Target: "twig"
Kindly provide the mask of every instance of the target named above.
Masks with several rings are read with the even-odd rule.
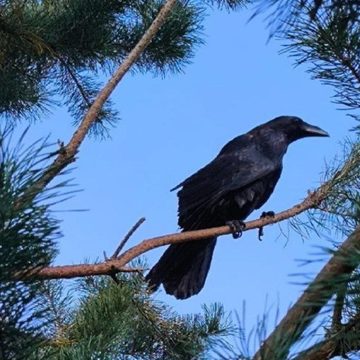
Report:
[[[314,4],[313,8],[309,11],[309,16],[312,21],[316,18],[318,12],[323,3],[323,0],[314,0]]]
[[[136,222],[136,223],[129,231],[120,243],[118,247],[115,251],[113,255],[111,257],[112,260],[117,258],[119,254],[125,245],[126,243],[137,229],[144,223],[146,219],[143,217]]]
[[[54,53],[55,56],[64,67],[68,73],[75,84],[79,92],[86,104],[89,109],[91,106],[91,102],[87,95],[85,90],[74,72],[71,67],[61,56],[56,53]]]
[[[75,160],[75,156],[92,125],[96,122],[98,114],[109,97],[123,77],[139,58],[164,23],[167,17],[171,12],[176,3],[176,0],[167,0],[150,26],[136,45],[124,60],[103,88],[97,95],[94,101],[67,145],[64,147],[64,151],[59,153],[57,157],[49,167],[45,170],[43,174],[36,183],[31,186],[28,190],[18,201],[19,204],[32,199],[42,190],[46,187],[51,180],[61,172],[64,168]]]
[[[295,304],[290,309],[275,329],[263,343],[255,355],[253,360],[275,359],[274,354],[280,359],[287,357],[289,349],[301,336],[303,332],[332,296],[339,289],[339,277],[345,274],[349,274],[359,265],[360,261],[359,257],[354,258],[353,254],[359,253],[360,249],[360,227],[357,227],[353,233],[343,243],[328,262],[318,274],[314,280],[303,293]]]
[[[144,216],[137,221],[137,222],[129,231],[119,245],[110,259],[107,256],[105,250],[104,253],[104,260],[107,261],[116,259],[120,252],[132,235],[137,229],[145,220]],[[119,272],[115,269],[113,269],[113,270],[110,274],[110,276],[116,284],[120,284],[119,280],[116,275]]]
[[[344,305],[347,286],[347,282],[339,285],[340,286],[337,292],[334,307],[332,321],[331,329],[330,330],[330,334],[333,334],[337,332],[342,326],[342,313]]]
[[[116,275],[117,274],[113,272],[113,273],[110,274],[110,276],[114,282],[118,285],[120,284],[120,282]]]

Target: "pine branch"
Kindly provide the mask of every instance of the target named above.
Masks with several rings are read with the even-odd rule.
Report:
[[[0,97],[0,112],[12,121],[18,121],[21,117],[28,119],[30,114],[35,120],[50,107],[59,105],[59,99],[67,106],[70,113],[75,117],[76,125],[80,123],[89,107],[85,97],[92,103],[99,90],[98,81],[98,72],[107,73],[117,68],[135,46],[156,17],[165,1],[161,0],[138,1],[128,0],[120,1],[108,0],[74,1],[62,0],[58,1],[25,1],[5,2],[2,7],[0,18],[1,45],[0,50],[0,82],[4,85]],[[149,45],[133,66],[142,72],[152,72],[157,75],[181,71],[193,56],[196,46],[202,44],[201,34],[205,6],[197,2],[183,2],[177,1],[170,15]],[[96,135],[102,135],[105,129],[117,120],[117,114],[108,102],[98,115],[98,120],[90,131]],[[59,56],[70,67],[72,74],[59,61]]]
[[[50,343],[46,344],[43,348],[45,355],[42,359],[92,359],[95,355],[100,359],[136,359],[149,360],[178,359],[200,359],[207,358],[204,353],[226,341],[223,337],[229,335],[232,330],[232,326],[225,314],[222,306],[214,304],[210,307],[204,307],[203,314],[180,316],[176,314],[166,305],[152,299],[149,293],[144,290],[144,284],[140,276],[133,274],[119,275],[120,286],[114,284],[108,278],[96,277],[87,278],[78,282],[78,286],[81,290],[77,305],[71,313],[71,317],[59,338],[52,338]],[[35,360],[37,356],[30,358]]]
[[[360,319],[360,315],[359,313],[355,316],[336,333],[332,336],[325,340],[318,343],[306,350],[300,353],[294,360],[328,360],[333,358],[337,356],[344,356],[346,352],[355,351],[360,351],[360,347],[359,334],[360,329],[359,325]],[[344,337],[345,339],[349,336],[349,340],[346,341],[346,345],[344,348]]]
[[[90,109],[91,105],[91,101],[88,96],[83,86],[75,73],[72,68],[70,64],[69,64],[59,55],[54,52],[54,55],[59,61],[69,75],[76,87],[83,100]]]
[[[23,277],[13,278],[13,274],[17,272],[23,275],[37,268],[43,267],[51,263],[56,254],[56,247],[55,240],[60,236],[59,221],[52,217],[51,204],[56,204],[65,193],[60,190],[69,184],[65,181],[43,192],[36,198],[19,206],[15,205],[18,198],[40,178],[41,172],[48,162],[48,145],[45,140],[39,140],[30,145],[25,145],[26,129],[17,140],[13,138],[13,127],[6,127],[0,133],[0,301],[0,358],[9,359],[28,358],[29,353],[35,350],[43,342],[45,330],[51,323],[49,319],[50,311],[48,304],[44,304],[42,281],[26,281]]]
[[[176,0],[167,0],[162,8],[146,32],[124,60],[107,83],[99,93],[89,109],[69,142],[59,154],[52,164],[46,169],[42,177],[29,189],[27,193],[20,198],[18,202],[28,201],[36,196],[40,192],[66,167],[71,163],[75,161],[75,157],[82,143],[92,126],[96,121],[101,109],[123,77],[139,58],[146,48],[151,42],[169,15],[176,4]]]
[[[339,286],[338,278],[346,274],[350,274],[360,263],[360,257],[355,255],[360,252],[360,227],[357,227],[353,233],[343,243],[339,249],[318,274],[314,280],[303,293],[295,304],[290,309],[275,329],[263,343],[252,360],[268,360],[272,359],[277,360],[286,358],[290,348],[301,336],[304,331],[319,312],[337,290]],[[322,357],[317,358],[322,360]]]
[[[350,58],[344,55],[344,49],[339,49],[336,40],[334,41],[324,28],[320,20],[314,19],[313,21],[315,22],[320,36],[328,43],[332,50],[333,54],[346,71],[346,68],[360,86],[360,74],[353,63]],[[327,61],[330,65],[333,59],[328,59]]]
[[[356,120],[360,120],[359,114],[352,112],[360,109],[359,85],[360,81],[359,56],[360,41],[359,3],[351,0],[272,0],[270,1],[260,1],[256,14],[272,9],[267,19],[271,30],[271,35],[286,41],[281,52],[287,53],[291,58],[295,59],[295,65],[307,64],[307,72],[311,74],[313,79],[318,79],[324,84],[333,86],[335,91],[333,101],[349,111],[349,115]],[[359,124],[354,129],[359,129]]]

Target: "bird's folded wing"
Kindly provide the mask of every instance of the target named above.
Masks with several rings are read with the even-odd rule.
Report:
[[[188,178],[172,190],[182,187],[178,193],[179,199],[179,210],[186,211],[204,204],[210,205],[217,202],[221,197],[230,192],[236,190],[240,190],[250,185],[256,181],[269,175],[281,168],[281,163],[272,161],[268,158],[253,151],[246,154],[242,152],[233,152],[229,154],[220,155],[207,165]]]

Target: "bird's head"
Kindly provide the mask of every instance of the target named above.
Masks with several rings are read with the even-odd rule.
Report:
[[[280,116],[268,122],[267,124],[270,125],[273,130],[284,133],[290,143],[299,139],[307,137],[327,137],[330,135],[325,131],[317,126],[307,123],[298,117],[292,116]]]

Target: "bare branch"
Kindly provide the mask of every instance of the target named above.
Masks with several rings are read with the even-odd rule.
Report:
[[[34,269],[26,273],[17,274],[13,277],[20,279],[29,278],[34,278],[47,280],[54,279],[68,279],[78,277],[84,277],[96,275],[107,275],[111,276],[114,274],[122,272],[125,273],[143,272],[145,270],[141,268],[134,268],[118,266],[115,262],[110,260],[101,263],[93,264],[81,264],[73,265],[53,266],[40,269]]]
[[[115,251],[111,258],[112,259],[116,259],[126,243],[137,229],[144,223],[146,219],[143,217],[136,222],[136,223],[129,231],[123,239],[116,250]]]
[[[97,117],[103,106],[110,96],[118,84],[131,67],[136,62],[155,36],[176,4],[176,0],[167,0],[154,20],[148,29],[136,45],[124,60],[101,91],[100,91],[75,132],[69,142],[59,154],[53,162],[45,171],[43,176],[18,200],[21,204],[23,200],[28,201],[34,197],[69,164],[73,162],[78,151],[90,128],[96,122]]]
[[[314,280],[303,293],[295,304],[290,309],[275,329],[263,343],[255,355],[253,360],[275,359],[274,354],[276,354],[278,360],[286,357],[290,348],[301,336],[303,332],[332,296],[338,290],[339,284],[338,279],[345,274],[349,274],[359,265],[360,261],[359,255],[354,258],[354,254],[360,253],[360,227],[357,227],[355,230],[334,254],[333,256],[318,274]],[[282,352],[279,354],[280,348]],[[324,359],[322,357],[317,359]]]
[[[190,241],[194,241],[209,237],[225,235],[231,233],[231,229],[228,225],[219,227],[207,229],[177,233],[147,239],[131,248],[116,258],[105,259],[105,262],[94,264],[83,264],[48,267],[32,271],[26,274],[17,274],[16,277],[21,278],[21,276],[44,279],[67,278],[82,277],[94,275],[110,275],[126,271],[134,271],[123,267],[137,257],[152,249],[166,245]],[[263,227],[267,225],[276,223],[297,215],[309,209],[317,206],[323,199],[325,195],[324,188],[325,190],[326,183],[315,192],[309,194],[305,200],[294,206],[271,217],[266,217],[251,221],[245,223],[245,227],[244,231]]]

